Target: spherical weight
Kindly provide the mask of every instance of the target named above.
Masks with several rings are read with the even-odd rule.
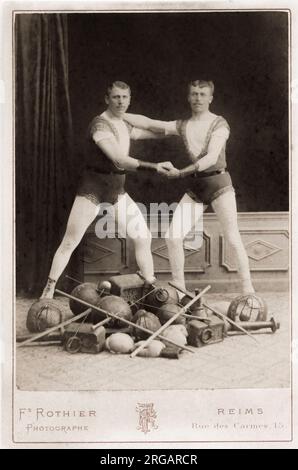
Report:
[[[264,300],[260,297],[255,294],[248,294],[236,297],[231,303],[228,310],[228,317],[235,321],[266,321],[267,317],[267,306]]]
[[[142,309],[137,311],[134,317],[134,322],[138,325],[151,331],[152,333],[158,330],[161,326],[161,324],[158,317],[152,313]],[[148,333],[147,333],[137,328],[134,329],[134,334],[136,338],[141,340],[146,339],[152,334]]]
[[[110,295],[104,297],[99,300],[98,305],[102,309],[108,312],[130,321],[132,320],[132,314],[131,309],[128,303],[122,298],[118,296],[114,295]],[[114,328],[120,328],[125,326],[125,323],[115,319],[111,318],[109,325]],[[105,316],[95,310],[94,310],[92,318],[94,324],[95,323],[101,321]]]
[[[133,317],[133,321],[135,324],[137,320],[142,316],[147,313],[150,313],[146,310],[144,309],[140,309],[138,310],[137,310]]]
[[[184,346],[187,342],[187,338],[188,334],[186,329],[184,325],[180,325],[176,324],[178,325],[171,325],[165,329],[162,333],[163,337],[167,338],[173,341],[177,344],[181,346]],[[166,344],[168,344],[165,339],[161,340]]]
[[[111,290],[112,284],[108,281],[105,280],[98,283],[97,290],[103,295],[109,295],[109,294]]]
[[[179,305],[170,303],[166,303],[159,308],[157,312],[158,317],[162,325],[164,324],[178,312],[182,309]],[[180,315],[174,320],[173,324],[185,324],[185,317],[182,315]]]
[[[63,317],[61,308],[61,304],[55,299],[40,299],[32,304],[28,312],[27,316],[26,325],[28,330],[33,333],[37,332],[41,332],[51,327],[59,325],[63,321]]]
[[[87,282],[79,285],[75,287],[71,293],[71,295],[79,299],[89,303],[93,305],[97,305],[98,301],[99,301],[100,297],[99,293],[97,292],[97,288],[96,284]],[[69,302],[69,306],[74,315],[78,315],[78,314],[83,312],[88,309],[88,307],[70,298]]]

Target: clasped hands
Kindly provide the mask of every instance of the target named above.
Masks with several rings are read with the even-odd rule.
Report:
[[[172,163],[169,161],[164,161],[166,162],[161,162],[157,164],[157,172],[166,176],[167,178],[172,179],[179,178],[180,176],[180,171],[174,167]]]

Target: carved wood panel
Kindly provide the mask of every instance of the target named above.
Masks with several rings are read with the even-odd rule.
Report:
[[[203,241],[201,237],[195,237],[191,233],[185,240],[183,246],[184,246],[185,264],[185,273],[203,273],[207,270],[211,263],[211,238],[207,233],[203,233]],[[166,273],[171,274],[168,253],[168,249],[164,238],[157,239],[153,237],[152,244],[152,249],[155,271],[156,274],[161,273]]]
[[[105,274],[105,276],[115,274],[119,274],[125,271],[129,266],[129,255],[128,251],[127,240],[122,238],[112,238],[98,239],[95,234],[88,233],[84,241],[83,250],[84,274]]]
[[[253,283],[257,291],[268,290],[284,290],[288,288],[289,282],[289,249],[290,251],[288,224],[289,217],[287,213],[239,213],[238,217],[239,229],[248,254]],[[188,286],[197,287],[203,287],[210,283],[213,292],[236,292],[239,287],[239,279],[234,257],[231,249],[224,238],[215,214],[209,213],[204,215],[203,245],[200,245],[200,239],[195,237],[192,231],[184,241],[185,265],[185,275]],[[84,239],[84,266],[85,280],[95,282],[116,274],[133,273],[138,269],[135,259],[134,248],[132,241],[128,239],[116,238],[97,239],[93,225],[91,225]],[[148,222],[153,235],[152,244],[152,249],[155,271],[158,278],[168,280],[171,276],[167,247],[164,238],[167,225],[162,218],[152,217]]]
[[[240,230],[241,236],[249,259],[250,269],[252,271],[288,271],[289,247],[289,236],[287,230],[273,230],[259,229],[257,230]],[[233,251],[222,235],[220,235],[221,254],[220,265],[226,268],[227,271],[232,272],[237,271],[235,264],[235,259]]]

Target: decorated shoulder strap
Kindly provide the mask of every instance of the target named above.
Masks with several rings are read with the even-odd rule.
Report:
[[[183,122],[185,121],[181,120],[177,120],[176,123],[176,128],[179,135],[182,135],[182,130]]]
[[[230,130],[230,127],[226,120],[221,116],[217,116],[217,118],[212,122],[210,127],[211,133],[215,131],[221,127],[224,127]]]
[[[230,128],[227,122],[222,116],[218,116],[211,124],[209,128],[206,136],[204,145],[201,153],[200,156],[205,155],[207,152],[209,143],[213,132],[222,127],[224,127],[230,130]]]
[[[89,135],[93,134],[97,131],[105,131],[112,132],[113,134],[116,138],[119,143],[119,136],[117,128],[109,121],[106,119],[100,116],[96,116],[93,120],[90,125],[89,131]]]
[[[203,148],[199,156],[195,155],[191,150],[188,143],[186,135],[186,127],[188,120],[179,120],[176,124],[178,133],[182,138],[185,146],[192,160],[194,161],[202,157],[207,154],[208,148],[209,143],[213,132],[221,127],[225,127],[230,130],[229,126],[226,120],[221,116],[219,116],[213,120],[207,132]]]

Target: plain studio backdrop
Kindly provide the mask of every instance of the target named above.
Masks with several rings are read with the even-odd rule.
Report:
[[[252,11],[248,12],[94,13],[41,14],[18,14],[15,22],[16,106],[16,193],[17,215],[17,271],[18,289],[33,293],[40,290],[46,278],[52,257],[62,237],[84,159],[84,151],[87,128],[91,119],[105,109],[104,95],[107,85],[114,80],[125,80],[132,88],[131,112],[141,113],[157,119],[172,120],[190,116],[187,100],[187,83],[195,79],[209,79],[215,82],[215,93],[211,111],[224,116],[230,124],[231,132],[227,147],[227,161],[236,192],[239,212],[261,212],[288,211],[289,202],[288,183],[288,13],[275,11]],[[138,175],[127,176],[127,190],[137,202],[174,202],[179,196],[177,185],[156,175]],[[132,143],[131,155],[146,160],[154,161],[171,160],[179,169],[188,163],[182,144],[178,138],[171,138],[161,141]],[[74,254],[69,272],[81,272],[80,258]]]

